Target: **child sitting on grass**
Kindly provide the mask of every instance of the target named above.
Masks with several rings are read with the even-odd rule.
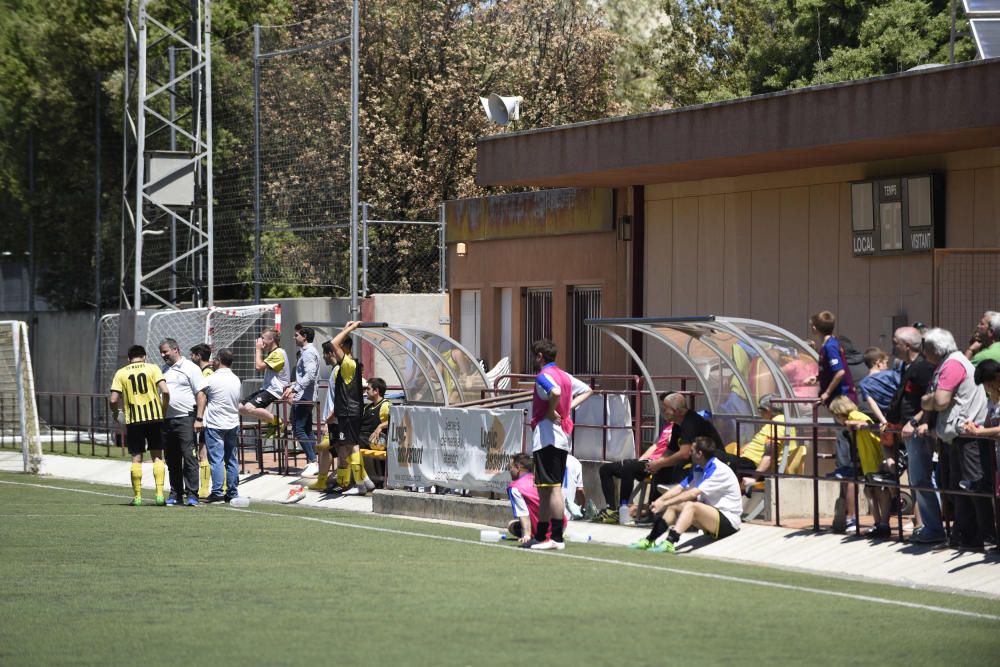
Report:
[[[878,433],[862,428],[873,425],[872,419],[859,410],[857,405],[847,396],[842,395],[833,399],[828,407],[838,423],[846,427],[862,427],[855,431],[855,438],[863,475],[868,479],[879,472],[884,459],[884,454]],[[888,488],[867,483],[865,487],[865,493],[874,522],[874,527],[866,531],[865,535],[872,538],[888,537],[890,533],[889,523],[891,496]]]

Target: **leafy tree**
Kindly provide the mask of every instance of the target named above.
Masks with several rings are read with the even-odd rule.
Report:
[[[664,0],[664,7],[672,22],[660,30],[661,46],[656,55],[661,68],[659,83],[673,105],[686,105],[778,91],[795,87],[898,72],[921,63],[946,62],[950,24],[950,0]],[[963,40],[956,52],[956,60],[972,57],[970,41]]]

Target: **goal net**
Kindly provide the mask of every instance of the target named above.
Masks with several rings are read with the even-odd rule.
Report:
[[[264,327],[280,328],[280,307],[276,303],[226,308],[206,308],[182,310],[142,311],[137,315],[135,340],[144,346],[151,363],[160,364],[158,349],[160,342],[166,338],[175,338],[183,355],[188,356],[190,348],[199,343],[208,343],[214,352],[224,348],[230,349],[234,356],[233,371],[243,382],[258,377],[259,373],[255,369],[255,341]],[[120,341],[119,315],[109,315],[101,319],[97,374],[99,385],[95,391],[106,394],[117,369],[125,364],[124,351],[132,342]]]
[[[27,324],[22,321],[0,321],[0,447],[5,450],[0,459],[0,470],[38,473],[42,462],[42,453],[33,374],[31,362]]]

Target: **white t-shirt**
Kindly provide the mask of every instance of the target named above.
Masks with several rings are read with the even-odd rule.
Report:
[[[582,465],[578,459],[572,455],[567,455],[564,477],[562,485],[564,496],[567,500],[575,502],[577,488],[584,487]]]
[[[185,417],[192,414],[195,409],[195,396],[203,388],[205,379],[199,366],[189,359],[181,357],[177,363],[163,368],[163,376],[167,384],[169,392],[169,403],[165,418],[171,418]]]
[[[242,384],[238,377],[229,368],[221,367],[209,377],[201,391],[206,394],[207,402],[203,416],[203,424],[205,428],[227,430],[239,427],[239,407]]]
[[[742,509],[742,496],[740,484],[735,474],[729,466],[714,457],[706,463],[704,470],[699,466],[694,466],[688,476],[682,480],[681,485],[684,489],[694,486],[700,491],[698,501],[714,507],[731,522],[736,529],[740,528]]]

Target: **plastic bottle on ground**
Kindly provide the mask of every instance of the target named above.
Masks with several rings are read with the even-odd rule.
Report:
[[[631,522],[631,518],[629,514],[629,506],[626,504],[622,504],[619,509],[619,525],[626,525]]]

